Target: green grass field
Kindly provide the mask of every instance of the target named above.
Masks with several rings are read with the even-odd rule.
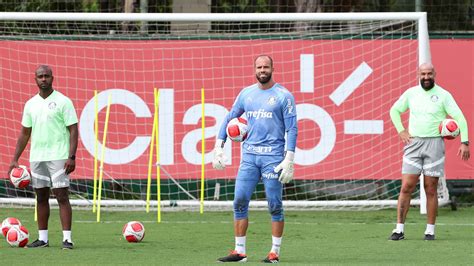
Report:
[[[225,255],[234,246],[232,219],[232,212],[207,212],[202,215],[197,212],[162,212],[162,223],[156,223],[156,212],[102,212],[102,223],[95,223],[96,215],[89,211],[73,211],[73,240],[75,244],[75,250],[61,250],[62,235],[58,217],[58,210],[52,210],[49,229],[50,248],[28,249],[10,248],[3,239],[0,243],[0,260],[2,265],[52,265],[110,265],[115,264],[154,265],[204,265],[215,264],[216,258]],[[286,225],[281,254],[281,263],[289,265],[385,265],[389,264],[414,265],[428,264],[433,265],[471,265],[474,260],[474,208],[459,208],[456,212],[444,207],[439,210],[436,232],[437,241],[422,241],[426,221],[416,208],[411,208],[405,230],[406,240],[396,242],[387,240],[394,226],[395,210],[365,211],[286,211]],[[271,244],[269,214],[262,211],[250,211],[250,223],[247,239],[247,253],[250,264],[261,264],[260,260],[266,256]],[[19,218],[30,231],[30,241],[37,239],[37,229],[32,209],[12,209],[0,208],[0,220],[12,216]],[[126,221],[138,220],[143,222],[146,228],[146,236],[141,243],[128,243],[121,237],[121,230]]]

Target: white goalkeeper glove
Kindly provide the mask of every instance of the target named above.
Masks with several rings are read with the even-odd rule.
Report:
[[[226,156],[225,156],[223,148],[224,144],[224,141],[220,139],[218,139],[217,138],[216,143],[214,150],[214,157],[212,163],[213,168],[219,170],[223,170],[225,167],[225,163],[227,160]]]
[[[279,173],[281,171],[280,175],[279,176],[279,181],[284,184],[289,182],[293,179],[294,173],[294,152],[290,151],[287,151],[284,159],[274,170],[275,173]]]

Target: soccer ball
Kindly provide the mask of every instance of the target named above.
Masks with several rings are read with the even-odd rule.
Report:
[[[142,241],[145,235],[145,228],[143,224],[137,221],[132,221],[125,224],[122,231],[123,237],[129,242],[138,242]]]
[[[460,133],[460,130],[458,125],[456,121],[452,119],[446,119],[442,121],[439,126],[439,131],[442,137],[446,139],[453,139],[457,137]]]
[[[227,126],[226,131],[229,138],[233,141],[237,142],[241,142],[245,140],[247,136],[248,132],[248,128],[247,121],[241,117],[237,118],[234,118],[228,122]]]
[[[12,226],[8,231],[6,236],[6,240],[11,247],[24,247],[28,242],[29,238],[29,234],[27,229],[23,226]]]
[[[9,218],[4,219],[1,226],[1,230],[4,237],[6,237],[7,233],[11,227],[16,226],[21,226],[21,222],[16,218],[12,217],[7,217]]]
[[[11,172],[10,173],[10,180],[12,184],[13,184],[15,188],[21,188],[21,189],[25,188],[30,184],[31,180],[31,175],[29,171],[26,166],[20,164],[18,168],[13,168]]]

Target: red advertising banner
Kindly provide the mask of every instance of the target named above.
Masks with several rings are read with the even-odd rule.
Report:
[[[55,78],[53,86],[73,100],[79,119],[80,140],[77,157],[78,167],[72,178],[93,178],[94,155],[104,159],[104,169],[109,175],[119,179],[139,179],[147,177],[154,109],[153,91],[156,87],[160,92],[159,102],[160,162],[163,178],[169,175],[175,178],[201,178],[201,88],[205,93],[205,149],[206,178],[234,178],[240,159],[239,145],[234,143],[226,148],[229,164],[225,171],[212,170],[211,163],[214,140],[223,118],[241,89],[255,83],[253,60],[258,54],[268,54],[274,58],[274,79],[290,90],[295,96],[299,130],[296,157],[296,179],[399,179],[401,167],[402,145],[389,117],[389,108],[406,89],[417,84],[417,42],[412,40],[278,41],[206,41],[0,41],[2,115],[1,166],[5,173],[13,154],[20,127],[23,104],[38,91],[34,79],[34,71],[39,64],[46,64],[52,67]],[[431,44],[433,62],[438,72],[437,83],[452,93],[471,127],[474,123],[474,109],[472,59],[473,41],[433,40]],[[460,138],[447,142],[446,174],[448,179],[473,179],[473,162],[462,162],[456,155]],[[96,151],[94,129],[95,113],[94,90],[98,91],[99,146]],[[112,103],[106,143],[102,143],[106,106],[109,95]],[[28,164],[28,149],[20,159],[23,164]]]

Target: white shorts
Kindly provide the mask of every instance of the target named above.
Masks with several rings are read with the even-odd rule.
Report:
[[[411,140],[411,142],[405,145],[404,150],[402,169],[402,174],[419,174],[423,173],[425,176],[438,177],[444,177],[445,153],[445,145],[444,141],[441,137],[423,138],[416,137]]]
[[[47,187],[58,188],[64,188],[69,187],[69,176],[65,172],[64,166],[67,160],[57,160],[53,161],[30,162],[30,166],[32,178],[32,188],[43,188]]]

